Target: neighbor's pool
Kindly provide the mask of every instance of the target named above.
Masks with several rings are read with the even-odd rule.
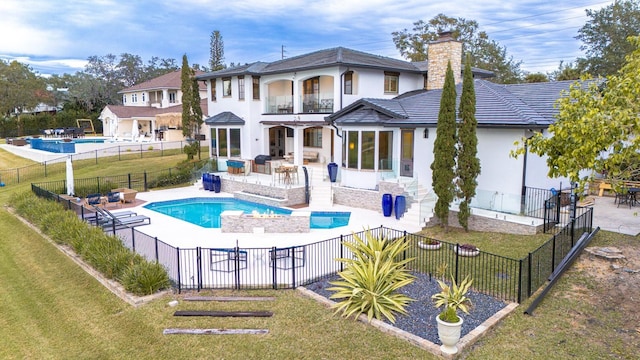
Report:
[[[226,210],[241,210],[248,214],[256,211],[261,214],[272,212],[273,214],[286,215],[291,214],[291,210],[251,202],[233,198],[189,198],[185,199],[149,203],[143,207],[205,228],[220,228],[220,214]],[[330,229],[348,225],[350,216],[350,212],[311,212],[310,219],[310,229]]]

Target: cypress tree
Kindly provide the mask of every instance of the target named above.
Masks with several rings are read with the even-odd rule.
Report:
[[[454,181],[455,171],[456,147],[456,93],[453,72],[449,61],[447,68],[444,85],[442,91],[436,134],[436,138],[434,144],[434,160],[431,165],[432,175],[432,182],[434,191],[438,198],[434,211],[436,216],[440,221],[442,226],[448,231],[448,224],[449,206],[453,199],[455,192],[455,185]]]
[[[191,125],[193,126],[195,134],[200,134],[201,126],[203,122],[203,116],[202,109],[200,105],[201,97],[200,99],[199,87],[197,79],[193,76],[191,80],[192,89],[191,93],[191,104],[190,104],[192,120],[191,121]],[[197,144],[198,158],[201,159],[201,153],[200,142],[199,140],[195,142]]]
[[[189,66],[187,56],[185,53],[182,60],[181,76],[182,106],[182,131],[183,135],[187,137],[191,137],[193,127],[191,123],[192,118],[191,115],[191,105],[193,101],[192,96],[192,91],[193,89],[191,76],[192,74],[192,70]]]
[[[459,124],[458,135],[457,181],[458,197],[462,199],[459,207],[458,220],[460,225],[468,232],[468,219],[470,215],[470,209],[469,204],[476,193],[477,181],[477,177],[480,173],[481,169],[480,162],[477,156],[477,137],[476,132],[477,122],[475,117],[476,107],[476,99],[473,79],[469,57],[466,59],[463,80],[463,85],[459,110],[461,121]]]

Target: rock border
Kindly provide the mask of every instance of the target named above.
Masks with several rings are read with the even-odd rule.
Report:
[[[423,349],[443,358],[453,359],[460,355],[464,349],[474,344],[492,328],[519,306],[517,303],[508,303],[505,307],[489,318],[462,338],[460,340],[457,345],[459,350],[458,353],[451,355],[442,352],[439,345],[422,338],[406,331],[402,330],[380,320],[374,319],[369,323],[367,316],[362,313],[358,318],[358,320],[391,335],[407,341],[413,345]],[[295,288],[302,294],[317,301],[322,304],[330,308],[337,303],[303,287]]]

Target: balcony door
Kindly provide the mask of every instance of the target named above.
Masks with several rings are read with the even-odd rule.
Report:
[[[400,176],[413,177],[414,138],[414,129],[402,129],[401,132],[401,148],[400,171]]]
[[[319,85],[320,77],[315,77],[305,80],[303,83],[303,112],[307,113],[310,112],[317,112],[319,107]]]

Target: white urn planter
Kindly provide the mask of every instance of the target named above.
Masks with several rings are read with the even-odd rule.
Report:
[[[438,242],[437,244],[428,244],[421,241],[418,242],[418,247],[422,249],[429,250],[436,250],[441,248],[442,247],[442,243]]]
[[[479,249],[468,249],[456,247],[454,250],[458,255],[467,257],[471,257],[478,256],[480,253]]]
[[[440,340],[442,344],[440,348],[443,353],[448,354],[454,354],[458,352],[457,344],[460,338],[463,321],[462,317],[459,317],[460,320],[456,323],[452,323],[446,322],[441,320],[439,314],[436,318],[438,326],[438,333]]]

